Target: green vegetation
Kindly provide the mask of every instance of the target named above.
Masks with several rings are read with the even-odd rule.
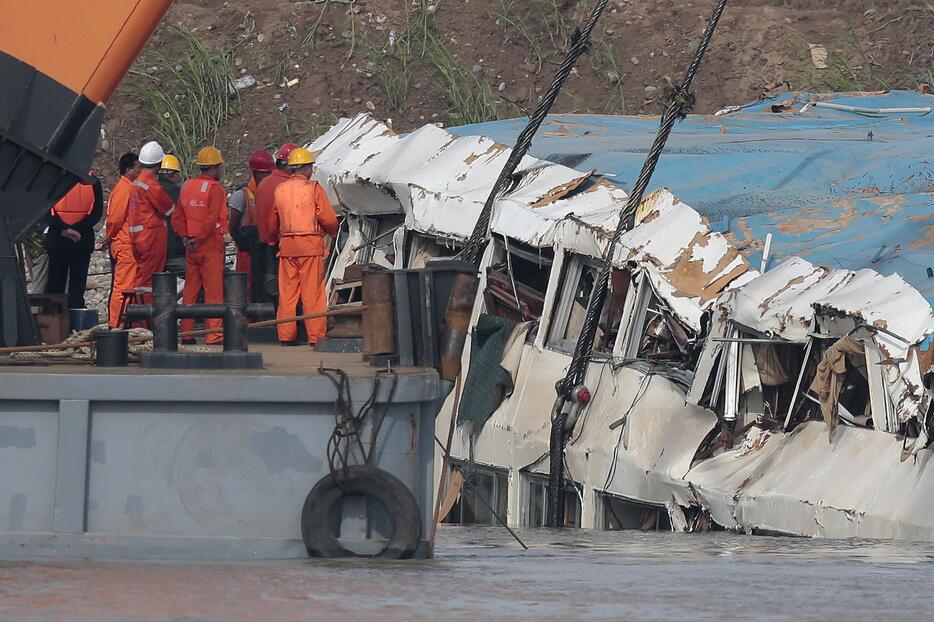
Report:
[[[451,121],[455,124],[470,124],[493,120],[499,118],[497,107],[499,100],[492,91],[489,84],[461,66],[442,42],[434,35],[430,33],[425,56],[437,71],[441,80],[440,85]]]
[[[616,50],[612,43],[604,38],[594,43],[591,54],[591,64],[595,73],[606,81],[613,90],[603,106],[602,112],[606,114],[626,114],[626,103],[623,86],[623,69],[616,55]]]
[[[313,48],[317,40],[318,32],[321,26],[322,22],[331,0],[324,0],[319,14],[316,20],[303,37],[299,44],[300,50],[305,50]]]
[[[440,6],[440,0],[432,3],[427,0],[418,0],[418,4],[413,8],[406,3],[406,28],[393,42],[380,48],[371,46],[367,50],[371,70],[382,90],[390,107],[397,110],[403,107],[411,85],[413,64],[418,60],[426,61],[440,78],[438,84],[452,122],[459,124],[470,124],[499,118],[498,107],[500,101],[486,81],[462,67],[458,61],[434,32],[434,18]]]
[[[920,83],[932,84],[934,77],[934,52],[922,43],[921,33],[930,33],[930,25],[934,19],[934,4],[929,4],[909,7],[893,18],[888,15],[878,15],[878,26],[859,35],[852,24],[847,24],[844,33],[833,40],[833,45],[828,47],[827,69],[814,69],[811,86],[820,90],[841,92],[875,90],[889,90],[895,88],[915,88]],[[877,56],[874,52],[879,49],[878,37],[884,37],[888,27],[898,22],[905,32],[918,34],[919,38],[916,44],[912,44],[914,51],[906,57],[904,66],[886,67],[876,61]]]
[[[144,110],[150,115],[153,138],[160,141],[167,152],[178,156],[187,172],[194,173],[194,155],[201,146],[214,143],[218,128],[229,118],[238,113],[239,99],[231,90],[230,51],[211,52],[205,49],[192,32],[173,25],[169,30],[169,49],[174,52],[148,52],[139,63],[145,70],[134,69],[132,73],[138,78],[130,85],[131,95],[138,100]]]
[[[537,65],[536,73],[541,71],[546,55],[542,45],[536,40],[528,23],[528,14],[524,17],[515,10],[521,0],[501,0],[500,12],[491,15],[496,20],[503,26],[507,33],[513,32],[528,45],[530,51],[534,57]]]
[[[564,7],[570,4],[569,0],[564,0],[559,4],[559,0],[534,0],[532,3],[538,7],[537,12],[543,21],[548,34],[551,48],[563,55],[569,39],[569,30],[568,25],[563,15],[562,11]]]
[[[397,58],[390,55],[390,45],[380,48],[369,46],[368,51],[369,67],[386,98],[387,103],[392,110],[401,110],[405,103],[411,83],[411,55],[407,48],[397,50]]]
[[[339,116],[332,112],[325,115],[318,119],[307,122],[307,133],[304,134],[305,138],[300,142],[304,144],[312,141],[323,134],[333,126],[340,120]]]

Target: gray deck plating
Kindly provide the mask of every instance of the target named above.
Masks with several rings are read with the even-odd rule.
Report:
[[[286,355],[303,359],[304,366],[277,371],[275,362],[265,371],[188,372],[56,368],[0,370],[0,556],[44,556],[251,559],[303,555],[298,521],[307,491],[328,471],[324,450],[334,422],[335,387],[313,370],[319,362],[347,368],[351,375],[351,391],[358,409],[373,388],[374,372],[352,358],[305,352]],[[375,455],[376,464],[394,474],[412,488],[421,509],[424,534],[428,532],[432,508],[434,419],[442,389],[433,370],[400,370],[390,405],[390,381],[383,380],[376,401],[387,408]],[[343,536],[362,523],[345,512]]]

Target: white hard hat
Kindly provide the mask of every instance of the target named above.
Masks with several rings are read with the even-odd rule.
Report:
[[[165,155],[163,148],[157,141],[150,141],[144,145],[140,150],[138,159],[141,164],[146,165],[153,165],[161,163]]]

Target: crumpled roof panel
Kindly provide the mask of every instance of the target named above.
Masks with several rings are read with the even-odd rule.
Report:
[[[934,333],[934,311],[922,295],[897,275],[883,276],[871,270],[833,270],[814,265],[802,258],[794,257],[731,292],[719,301],[721,322],[730,319],[759,331],[791,340],[803,340],[818,328],[816,324],[820,315],[845,315],[858,322],[885,329],[899,337],[895,337],[883,331],[875,331],[865,337],[874,341],[889,361],[886,367],[887,387],[899,416],[904,419],[921,414],[923,401],[922,372],[917,355],[910,347]]]
[[[335,204],[346,211],[361,215],[404,213],[408,227],[416,231],[450,238],[465,239],[470,235],[480,210],[511,152],[510,147],[483,136],[459,137],[431,124],[405,136],[399,136],[390,127],[365,113],[351,119],[344,119],[308,146],[311,150],[319,152],[315,176],[325,187]],[[586,181],[592,174],[525,155],[516,173],[518,183],[505,199],[522,205],[546,205],[563,197]]]
[[[494,233],[506,236],[537,248],[553,248],[559,239],[563,248],[591,257],[602,257],[617,224],[619,214],[625,205],[628,195],[622,190],[606,183],[597,183],[586,190],[538,207],[522,203],[509,196],[500,201],[500,208],[494,211],[490,228]]]
[[[647,273],[657,294],[664,298],[675,314],[696,332],[700,331],[701,314],[727,286],[749,271],[746,261],[724,235],[708,229],[706,219],[665,189],[660,189],[645,197],[637,212],[636,226],[623,234],[614,255],[614,263],[619,267],[635,261]]]
[[[813,100],[871,108],[934,108],[934,97],[906,90],[883,94],[819,96],[808,93],[788,93],[719,115],[691,115],[673,130],[648,190],[666,187],[708,219],[714,229],[729,232],[750,262],[758,267],[767,234],[772,233],[770,267],[796,255],[827,267],[851,269],[870,268],[886,276],[897,272],[929,301],[934,301],[934,278],[928,278],[927,268],[934,268],[934,165],[931,146],[934,133],[934,113],[862,114],[806,105]],[[535,156],[592,170],[628,190],[638,175],[658,128],[657,116],[552,115],[546,120],[531,149]],[[482,133],[510,145],[527,121],[517,119],[453,128],[456,134]]]

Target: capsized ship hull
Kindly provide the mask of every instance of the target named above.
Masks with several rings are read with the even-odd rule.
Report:
[[[834,537],[932,539],[934,514],[927,511],[932,349],[934,284],[924,267],[934,265],[931,242],[934,169],[927,155],[934,97],[913,93],[831,95],[790,94],[713,116],[693,116],[677,127],[633,228],[613,251],[612,293],[586,377],[593,400],[580,414],[565,456],[570,485],[564,500],[570,524],[591,527],[668,527],[685,531],[717,528]],[[593,277],[626,198],[626,187],[658,124],[653,118],[558,115],[548,122],[519,171],[515,186],[495,206],[473,317],[474,332],[463,355],[463,391],[450,394],[436,423],[443,432],[458,407],[453,455],[482,492],[463,490],[451,511],[462,520],[491,520],[472,496],[482,494],[515,525],[542,525],[553,387],[568,366]],[[310,146],[319,152],[317,177],[347,217],[348,237],[333,261],[332,280],[354,262],[412,268],[455,253],[466,238],[523,120],[444,130],[430,125],[403,137],[367,115],[342,121]]]

